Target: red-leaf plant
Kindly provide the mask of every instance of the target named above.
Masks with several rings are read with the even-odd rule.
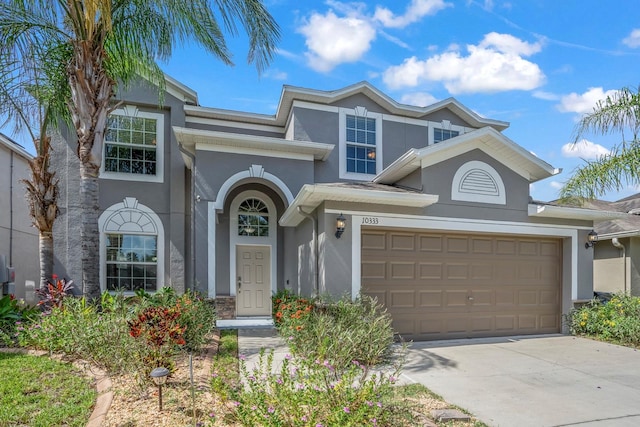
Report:
[[[134,320],[129,322],[130,335],[137,339],[143,339],[148,346],[150,351],[144,358],[145,364],[151,369],[162,366],[172,370],[174,365],[170,357],[174,354],[175,346],[181,346],[185,344],[184,334],[186,330],[185,326],[179,324],[178,319],[181,314],[180,307],[176,305],[171,307],[149,307],[142,311]]]

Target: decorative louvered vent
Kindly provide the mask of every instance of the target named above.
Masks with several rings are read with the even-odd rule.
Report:
[[[459,191],[465,193],[488,195],[499,196],[499,191],[498,186],[494,180],[486,171],[478,169],[473,169],[465,174],[460,183]]]
[[[476,161],[470,161],[461,166],[456,173],[453,179],[452,186],[452,200],[497,204],[506,204],[506,196],[504,184],[498,172],[492,167],[484,162]]]

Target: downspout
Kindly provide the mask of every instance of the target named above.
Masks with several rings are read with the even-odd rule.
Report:
[[[196,257],[195,232],[195,205],[196,201],[195,194],[195,186],[196,162],[195,155],[185,150],[182,144],[178,144],[180,152],[189,157],[192,165],[190,177],[190,206],[191,210],[190,215],[190,230],[189,234],[191,255],[190,265],[191,273],[191,286],[190,284],[191,291],[196,291],[196,271],[195,273]]]
[[[624,270],[623,271],[624,293],[627,294],[627,276],[626,255],[626,250],[625,246],[621,243],[619,242],[618,238],[612,238],[611,243],[612,241],[613,247],[614,246],[622,251],[623,265]]]
[[[9,236],[9,266],[13,266],[12,254],[13,252],[13,190],[14,166],[14,151],[10,149],[10,184],[9,205],[10,213]]]
[[[314,265],[313,286],[315,294],[314,296],[319,296],[319,261],[318,252],[317,223],[316,218],[312,215],[303,211],[301,206],[298,206],[297,209],[300,214],[306,218],[310,219],[312,222],[312,241]],[[300,283],[298,283],[298,294],[300,294]]]

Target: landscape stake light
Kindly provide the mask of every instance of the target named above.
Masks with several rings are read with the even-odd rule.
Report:
[[[158,367],[151,371],[150,375],[153,380],[158,387],[159,401],[159,411],[162,412],[162,385],[165,384],[167,377],[170,372],[167,368],[162,367]]]

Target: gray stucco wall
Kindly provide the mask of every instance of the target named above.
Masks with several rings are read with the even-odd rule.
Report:
[[[593,266],[594,276],[594,291],[607,292],[620,292],[624,290],[625,280],[628,280],[629,266],[629,260],[632,255],[632,249],[629,244],[631,239],[620,239],[620,241],[627,249],[627,261],[622,256],[622,251],[612,245],[611,240],[602,240],[595,243],[593,248],[594,256]]]
[[[180,293],[193,286],[193,277],[188,259],[190,251],[190,237],[188,229],[191,198],[189,191],[189,177],[172,130],[171,126],[184,126],[183,102],[168,94],[164,95],[164,105],[160,110],[157,89],[145,83],[141,83],[119,92],[118,97],[124,105],[133,104],[141,111],[160,113],[164,114],[164,182],[157,183],[110,179],[100,179],[99,205],[102,211],[128,197],[133,197],[154,211],[160,219],[164,228],[165,246],[157,249],[164,251],[165,257],[165,278],[158,278],[158,286],[170,286]],[[61,176],[61,216],[56,223],[54,234],[56,261],[55,270],[59,275],[74,279],[77,285],[81,287],[80,234],[79,225],[82,208],[79,204],[79,162],[75,153],[76,145],[74,131],[63,130],[64,140],[59,140],[51,160]]]
[[[33,227],[27,202],[25,198],[25,186],[21,180],[30,178],[30,172],[26,158],[1,144],[0,145],[0,197],[2,201],[0,205],[0,255],[6,256],[7,266],[15,267],[15,295],[19,298],[25,298],[24,289],[25,280],[35,281],[35,286],[39,286],[39,243],[38,230]]]

